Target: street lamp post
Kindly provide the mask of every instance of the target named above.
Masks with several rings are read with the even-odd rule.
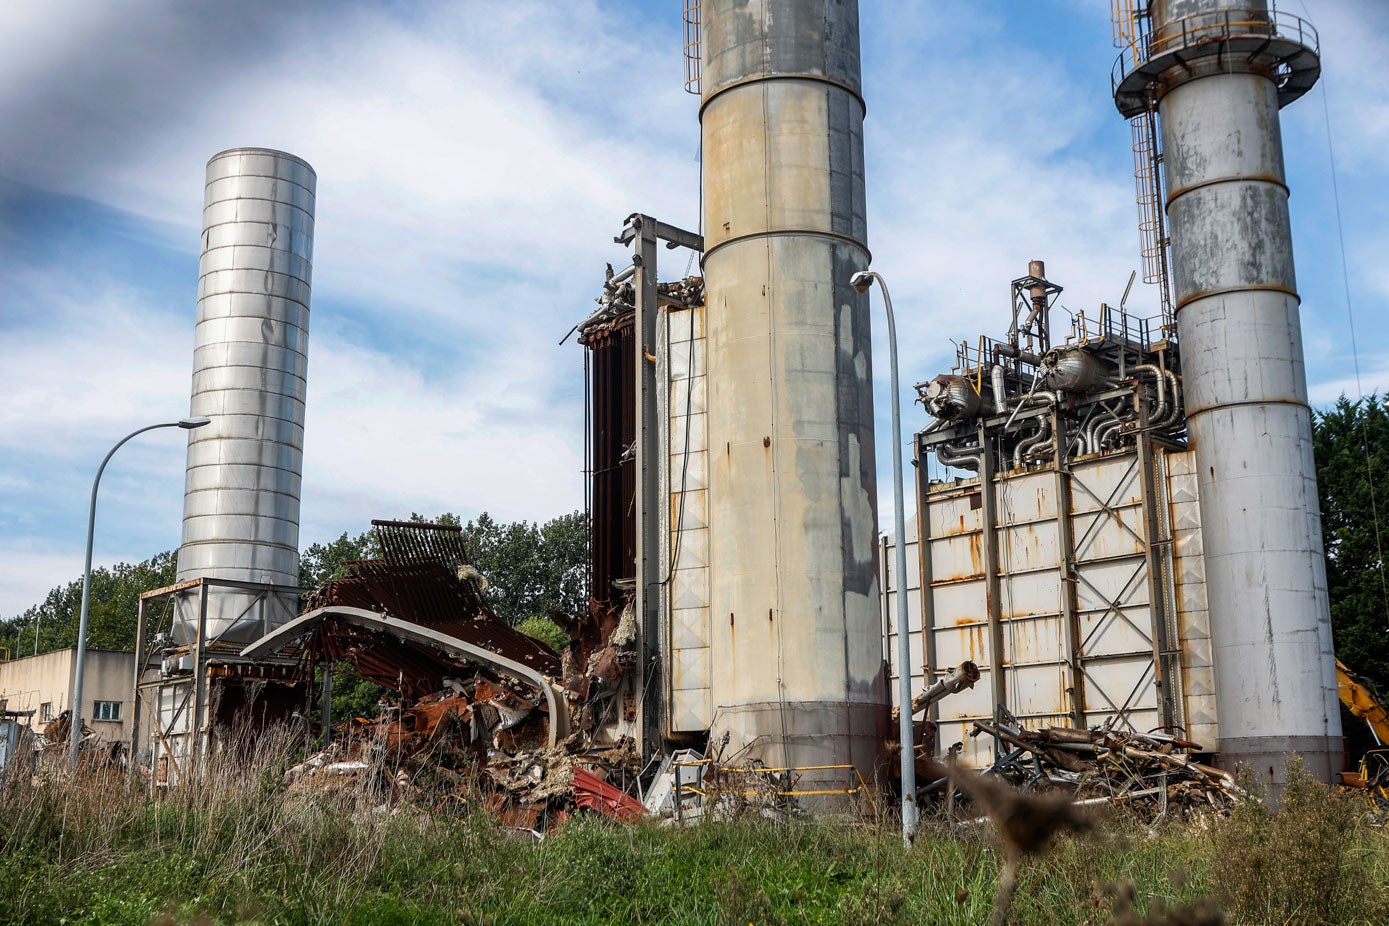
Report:
[[[77,766],[82,724],[82,706],[86,645],[88,626],[94,533],[98,489],[101,477],[108,462],[119,448],[139,434],[159,428],[176,427],[192,430],[210,424],[210,418],[190,418],[147,426],[130,433],[114,445],[106,455],[98,469],[91,491],[81,606],[76,652],[72,700],[70,710],[69,765],[74,771]]]
[[[876,272],[866,270],[855,273],[849,282],[858,293],[867,293],[875,279],[882,293],[886,314],[889,345],[893,442],[893,480],[895,511],[895,559],[898,612],[899,735],[901,747],[901,812],[904,844],[910,848],[918,826],[918,810],[916,803],[915,759],[912,714],[911,669],[906,562],[905,511],[903,484],[902,442],[897,348],[894,317],[889,292],[883,277]]]

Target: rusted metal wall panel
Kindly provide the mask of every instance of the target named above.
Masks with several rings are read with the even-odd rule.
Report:
[[[1174,495],[1161,536],[1150,539],[1143,514],[1142,478],[1135,451],[1076,461],[1065,476],[1072,504],[1069,518],[1073,549],[1067,557],[1057,519],[1057,474],[1052,470],[1000,477],[994,485],[1000,574],[999,599],[1004,651],[1001,658],[1006,708],[1031,728],[1072,723],[1078,711],[1092,727],[1111,721],[1116,727],[1146,731],[1163,724],[1156,683],[1153,609],[1148,578],[1149,544],[1199,545],[1199,514],[1195,511],[1194,478],[1187,453],[1175,454]],[[990,652],[982,496],[978,478],[932,487],[926,497],[926,532],[909,528],[909,581],[917,583],[915,545],[925,533],[931,582],[925,599],[912,615],[927,624],[935,664],[922,668],[921,628],[913,628],[913,685],[919,691],[937,674],[968,659],[979,665],[982,678],[973,688],[945,699],[936,706],[940,749],[963,742],[963,760],[980,767],[993,761],[990,737],[970,737],[974,721],[993,718],[992,690],[996,659]],[[1183,637],[1182,705],[1198,720],[1196,740],[1212,731],[1198,724],[1213,715],[1209,660],[1199,576],[1192,576],[1189,562],[1176,557],[1172,575],[1161,578],[1176,585],[1169,597],[1180,602]],[[1066,581],[1075,582],[1077,651],[1068,653],[1063,599]],[[1085,680],[1083,702],[1078,704],[1072,664],[1080,665]],[[894,662],[895,630],[889,630],[885,655]],[[883,575],[888,601],[895,593],[895,576]]]

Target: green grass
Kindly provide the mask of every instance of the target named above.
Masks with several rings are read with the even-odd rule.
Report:
[[[427,923],[979,923],[988,920],[1000,856],[987,827],[961,832],[933,823],[913,850],[905,851],[892,824],[851,826],[746,819],[677,829],[653,825],[621,826],[602,819],[577,819],[543,842],[506,835],[487,818],[400,807],[393,812],[351,811],[317,794],[286,792],[275,771],[218,774],[199,788],[154,800],[117,778],[71,782],[60,776],[7,781],[0,798],[0,923],[168,923],[364,924]],[[1105,923],[1113,921],[1111,885],[1130,884],[1140,914],[1217,894],[1227,906],[1240,895],[1216,882],[1222,852],[1265,879],[1270,867],[1250,861],[1261,851],[1315,865],[1297,854],[1298,828],[1287,822],[1268,832],[1247,816],[1236,826],[1168,827],[1153,833],[1112,821],[1097,835],[1065,839],[1022,871],[1012,923]],[[1309,848],[1336,856],[1330,877],[1352,878],[1356,891],[1336,893],[1335,922],[1381,922],[1389,848],[1383,831],[1353,822],[1337,836],[1321,826]],[[1316,910],[1279,908],[1279,922],[1323,922]],[[1265,921],[1238,908],[1231,921]],[[1326,818],[1326,807],[1299,810]],[[1238,868],[1220,877],[1245,878]]]

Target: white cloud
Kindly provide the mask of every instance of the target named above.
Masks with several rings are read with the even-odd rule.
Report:
[[[31,605],[41,603],[49,590],[58,585],[82,578],[82,560],[61,552],[57,553],[36,550],[22,542],[0,541],[0,555],[6,563],[6,569],[0,572],[0,601],[5,603],[0,616],[9,617],[21,612]],[[8,607],[13,601],[15,608]]]
[[[1309,401],[1314,407],[1321,408],[1331,405],[1343,395],[1352,401],[1374,394],[1389,399],[1389,355],[1378,352],[1369,356],[1362,355],[1359,360],[1359,374],[1355,372],[1353,364],[1349,361],[1331,378],[1309,384]]]
[[[288,14],[269,0],[229,6],[124,4],[120,16],[99,4],[21,0],[0,7],[0,174],[46,189],[86,197],[149,221],[149,235],[189,255],[196,250],[205,159],[221,148],[246,144],[285,148],[309,159],[320,176],[302,535],[305,544],[363,528],[368,517],[489,509],[500,518],[548,518],[580,501],[581,352],[554,343],[590,306],[603,261],[622,258],[611,239],[627,212],[639,209],[693,229],[698,224],[697,101],[682,93],[678,8],[653,21],[612,4],[525,2],[381,5],[301,4]],[[907,382],[947,369],[955,340],[1007,328],[1007,283],[1041,257],[1072,310],[1116,302],[1138,257],[1128,130],[1108,100],[1109,29],[1100,0],[1071,0],[1052,9],[1057,31],[1043,40],[1014,22],[1022,5],[943,4],[923,17],[919,3],[863,3],[870,246],[893,291]],[[71,274],[6,267],[0,306],[16,291],[44,294],[46,319],[0,349],[0,449],[1,548],[22,556],[46,543],[35,577],[73,550],[73,563],[43,578],[38,594],[78,570],[89,472],[114,436],[187,407],[195,279],[178,306],[156,299],[138,267],[94,277],[82,264]],[[1389,168],[1389,109],[1377,68],[1389,18],[1376,4],[1316,3],[1345,199],[1352,282],[1367,384],[1384,382],[1382,317],[1389,299],[1373,256],[1384,251],[1373,213]],[[103,496],[103,525],[146,525],[143,533],[111,533],[100,547],[136,560],[177,543],[182,454],[154,440],[124,449]],[[1314,401],[1337,395],[1346,373],[1339,268],[1320,258],[1299,263]],[[1325,149],[1317,91],[1284,115],[1292,171],[1314,172]],[[36,595],[0,586],[0,616],[24,609]],[[886,364],[879,342],[879,422],[887,422]],[[1152,311],[1154,293],[1139,285],[1130,305]],[[1326,227],[1296,227],[1299,242],[1327,236]],[[1296,197],[1310,194],[1301,174],[1291,177]],[[912,406],[909,428],[927,420]]]

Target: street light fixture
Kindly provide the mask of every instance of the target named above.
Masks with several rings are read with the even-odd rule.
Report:
[[[898,614],[899,734],[901,749],[901,812],[904,844],[910,848],[918,827],[918,809],[916,805],[915,756],[912,717],[911,669],[906,562],[905,513],[903,485],[902,442],[897,351],[894,314],[887,286],[881,275],[868,269],[855,273],[850,279],[850,284],[858,293],[867,293],[875,279],[881,289],[886,313],[889,345],[893,442],[893,480],[895,511],[895,549]]]
[[[98,487],[106,465],[118,449],[131,439],[144,432],[160,428],[177,427],[189,430],[203,427],[211,423],[208,417],[190,418],[147,426],[130,433],[115,444],[102,461],[92,486],[86,544],[86,549],[81,606],[76,652],[72,701],[70,711],[69,754],[69,767],[74,770],[77,766],[82,724],[82,706],[86,645],[88,626],[93,546]]]

